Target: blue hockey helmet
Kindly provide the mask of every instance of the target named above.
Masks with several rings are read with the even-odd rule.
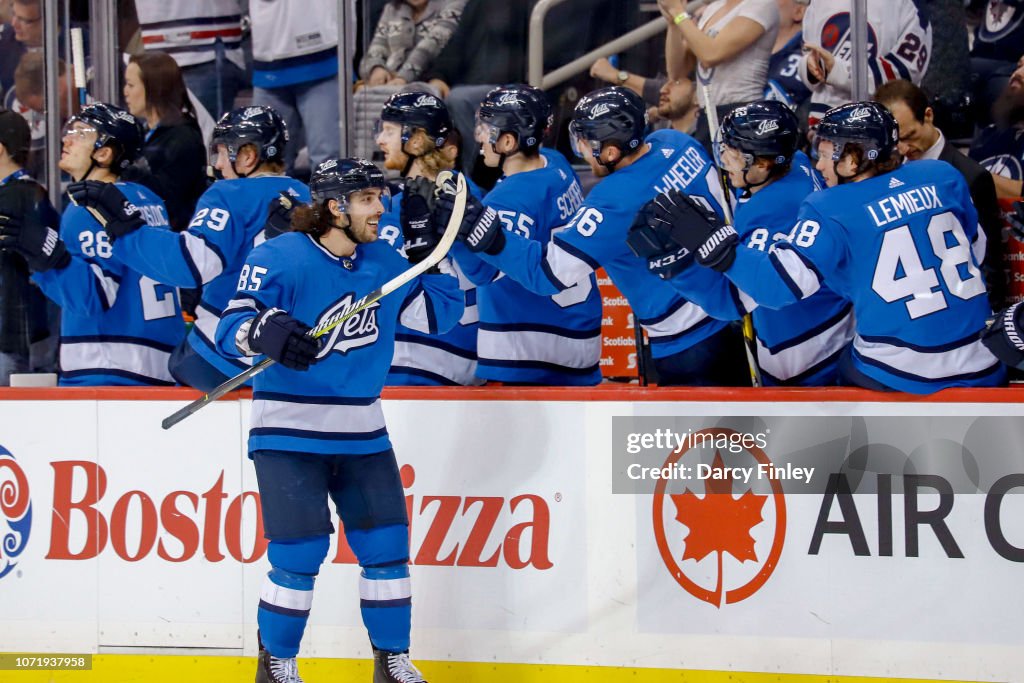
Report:
[[[735,109],[722,120],[720,131],[720,142],[741,152],[748,158],[748,167],[756,157],[767,157],[780,166],[789,166],[798,147],[799,125],[796,115],[784,103],[762,99]]]
[[[69,118],[65,126],[65,131],[71,130],[77,122],[95,130],[97,136],[94,148],[98,150],[104,147],[110,147],[114,154],[109,170],[119,174],[138,158],[144,139],[145,134],[141,122],[126,110],[106,103],[94,103],[85,107],[77,114]]]
[[[322,204],[333,198],[338,201],[342,211],[347,209],[349,196],[353,193],[369,189],[381,189],[381,200],[387,210],[390,204],[390,191],[383,173],[377,166],[365,160],[356,158],[344,158],[342,159],[328,159],[320,163],[312,173],[309,184],[312,201],[316,204]]]
[[[846,144],[856,144],[863,152],[862,162],[883,162],[889,160],[896,150],[899,137],[898,124],[889,110],[880,103],[869,101],[844,104],[829,110],[819,122],[816,129],[815,148],[819,141],[827,140],[834,144],[832,159],[837,162],[844,156]]]
[[[532,86],[518,84],[496,87],[488,93],[480,105],[477,117],[478,131],[484,128],[485,136],[492,145],[496,143],[501,134],[508,133],[515,134],[520,151],[532,152],[540,146],[553,121],[551,105],[542,91]]]
[[[396,123],[402,125],[402,149],[412,136],[416,129],[422,129],[438,149],[444,145],[452,129],[452,122],[448,109],[442,100],[431,93],[417,91],[395,93],[386,101],[380,116],[380,121]]]
[[[601,151],[605,145],[617,146],[624,154],[630,154],[642,145],[647,124],[646,108],[642,99],[638,94],[624,87],[612,86],[595,91],[581,98],[576,107],[569,127],[574,151],[582,158],[588,152],[599,161]],[[601,164],[613,171],[615,164]]]
[[[256,148],[261,162],[283,162],[287,143],[289,139],[287,127],[282,117],[272,107],[261,105],[237,108],[224,114],[215,126],[211,141],[211,151],[215,156],[217,145],[222,144],[226,147],[230,161],[234,165],[239,151],[246,145],[252,145]]]

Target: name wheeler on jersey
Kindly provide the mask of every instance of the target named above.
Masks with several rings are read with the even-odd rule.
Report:
[[[758,306],[754,300],[722,275],[714,290],[695,286],[693,275],[703,269],[689,268],[671,281],[679,290],[704,307],[711,315],[726,320],[738,320],[746,313],[751,312],[755,329],[759,367],[766,385],[792,385],[819,386],[836,384],[838,380],[838,359],[853,336],[854,323],[851,303],[823,285],[814,295],[777,310]],[[808,159],[802,152],[797,152],[787,175],[771,183],[737,206],[734,226],[746,248],[767,252],[776,243],[789,239],[802,201],[819,187]]]
[[[173,287],[135,271],[116,254],[107,234],[86,208],[70,205],[61,218],[60,235],[73,259],[67,268],[36,273],[33,277],[47,296],[61,307],[60,385],[174,385],[168,369],[170,354],[185,334],[177,290]],[[142,185],[118,181],[117,186],[129,201],[139,208],[148,225],[133,234],[170,234],[166,210],[161,200]]]
[[[398,386],[450,386],[479,384],[476,374],[478,325],[477,288],[456,263],[448,260],[445,267],[451,267],[464,296],[464,312],[455,326],[441,333],[429,333],[399,324],[396,331],[394,355],[387,383]],[[385,241],[404,257],[404,239],[402,234],[400,212],[402,192],[392,198],[391,209],[380,218],[378,232],[379,238]],[[470,186],[470,191],[479,197],[480,191]]]
[[[480,259],[458,242],[452,252],[467,275],[477,283],[480,320],[477,375],[484,379],[504,382],[555,385],[592,385],[600,382],[601,326],[601,298],[593,274],[558,294],[546,297],[535,294]],[[548,244],[554,234],[573,217],[583,202],[583,194],[576,174],[562,155],[542,148],[545,167],[503,178],[487,196],[484,203],[496,210],[505,230],[542,244]]]
[[[856,371],[897,390],[923,394],[954,386],[996,386],[1005,380],[1004,368],[978,339],[991,312],[979,265],[985,253],[985,242],[964,178],[945,162],[922,160],[869,180],[840,186],[812,195],[803,203],[791,241],[779,242],[767,258],[761,252],[740,248],[727,276],[762,303],[776,308],[817,293],[824,283],[853,303],[856,325],[851,360]]]
[[[309,202],[309,189],[298,181],[285,176],[257,176],[216,182],[201,197],[187,231],[180,233],[165,231],[135,231],[118,240],[115,246],[116,255],[133,268],[158,281],[184,288],[203,288],[201,301],[197,309],[195,323],[188,335],[187,342],[202,358],[226,376],[234,376],[248,367],[248,362],[227,358],[218,353],[214,341],[216,328],[224,307],[233,296],[240,271],[250,250],[264,241],[263,231],[270,202],[283,191],[302,202]]]
[[[249,451],[268,450],[322,454],[372,454],[391,448],[379,397],[393,356],[396,327],[400,322],[410,328],[432,334],[453,327],[463,312],[463,299],[456,279],[448,274],[423,275],[341,324],[327,335],[317,363],[303,373],[274,364],[255,377]],[[353,258],[338,258],[306,234],[286,233],[257,247],[250,254],[237,281],[237,291],[217,329],[216,339],[221,353],[240,356],[235,338],[241,325],[267,307],[278,307],[316,329],[323,329],[346,312],[364,296],[409,268],[409,263],[384,241],[359,245]]]
[[[508,232],[504,250],[496,256],[480,253],[480,257],[535,293],[549,296],[569,289],[579,282],[589,279],[594,270],[602,266],[628,300],[649,338],[654,358],[667,357],[690,347],[722,329],[727,323],[713,319],[697,305],[687,300],[668,283],[649,272],[646,261],[631,252],[626,243],[626,236],[637,212],[658,193],[674,188],[705,197],[719,213],[725,201],[715,168],[699,144],[689,136],[674,130],[660,130],[645,138],[650,149],[632,164],[607,176],[593,189],[566,229],[557,233],[549,244],[542,244]],[[713,280],[710,274],[698,274],[698,278],[707,278],[709,285]]]

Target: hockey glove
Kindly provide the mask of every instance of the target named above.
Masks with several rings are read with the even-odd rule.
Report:
[[[728,269],[735,259],[735,250],[740,238],[732,226],[723,223],[714,211],[697,200],[677,190],[672,190],[655,198],[652,213],[652,220],[657,224],[668,223],[672,241],[690,250],[701,265],[722,272]]]
[[[268,356],[285,367],[293,370],[306,371],[315,360],[321,348],[318,340],[308,335],[310,328],[278,308],[270,308],[261,312],[252,320],[247,337],[248,346],[254,352]]]
[[[499,254],[504,248],[506,240],[503,228],[494,209],[484,206],[475,196],[468,194],[464,216],[457,239],[464,242],[472,252],[483,252],[493,255]],[[455,196],[455,182],[445,182],[439,185],[434,215],[435,224],[446,227],[453,211]]]
[[[669,280],[693,264],[694,259],[688,249],[672,241],[670,224],[653,220],[654,200],[645,205],[638,213],[627,236],[627,245],[636,256],[646,260],[650,271],[665,280]]]
[[[24,223],[14,218],[0,215],[0,248],[20,254],[25,260],[32,271],[39,272],[55,269],[62,269],[70,263],[71,257],[57,231],[52,228],[33,221]]]
[[[1015,236],[1019,240],[1024,241],[1024,202],[1018,201],[1013,203],[1013,211],[1007,214],[1008,223]]]
[[[416,264],[427,258],[440,241],[440,236],[435,227],[432,216],[432,206],[434,198],[435,184],[424,178],[413,178],[406,181],[403,191],[400,210],[401,222],[406,256],[411,264]]]
[[[77,205],[97,211],[105,222],[103,226],[112,243],[117,239],[138,229],[146,224],[139,209],[126,198],[118,187],[113,184],[96,181],[82,181],[69,185],[68,192],[73,202]]]
[[[981,341],[999,360],[1008,366],[1019,369],[1024,369],[1024,327],[1024,308],[1018,303],[997,314],[988,328],[981,332]]]
[[[264,226],[264,235],[268,240],[287,232],[291,232],[291,220],[295,205],[294,199],[286,192],[280,192],[278,197],[274,198],[270,204],[267,219]]]

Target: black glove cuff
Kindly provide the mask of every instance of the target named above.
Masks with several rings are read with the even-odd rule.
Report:
[[[484,252],[490,255],[495,256],[501,253],[505,249],[506,241],[505,230],[499,226],[495,231],[494,236],[484,250]]]

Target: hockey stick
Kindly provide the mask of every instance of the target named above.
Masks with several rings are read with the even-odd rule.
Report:
[[[353,307],[327,325],[319,328],[312,336],[318,338],[325,335],[346,321],[439,263],[448,253],[458,234],[465,212],[468,191],[465,179],[461,174],[457,176],[455,201],[451,216],[439,243],[424,260],[413,266],[357,301]],[[166,430],[233,390],[240,387],[248,380],[274,363],[273,359],[266,358],[180,409],[162,421],[162,428]],[[443,175],[438,178],[439,186],[447,176]]]
[[[80,110],[87,105],[87,88],[86,67],[84,53],[83,28],[71,28],[72,61],[74,86],[77,90]],[[86,207],[90,214],[95,218],[102,228],[106,228],[106,221],[98,210],[91,207]],[[78,205],[72,198],[72,204]]]
[[[756,358],[756,344],[751,313],[745,313],[742,318],[742,329],[744,344],[751,379],[752,387],[763,387],[762,377]],[[712,145],[716,144],[717,135],[719,130],[719,124],[716,107],[710,102],[708,85],[701,85]],[[719,178],[725,192],[725,200],[722,208],[727,222],[731,225],[734,224],[731,207],[728,187],[719,169]]]

